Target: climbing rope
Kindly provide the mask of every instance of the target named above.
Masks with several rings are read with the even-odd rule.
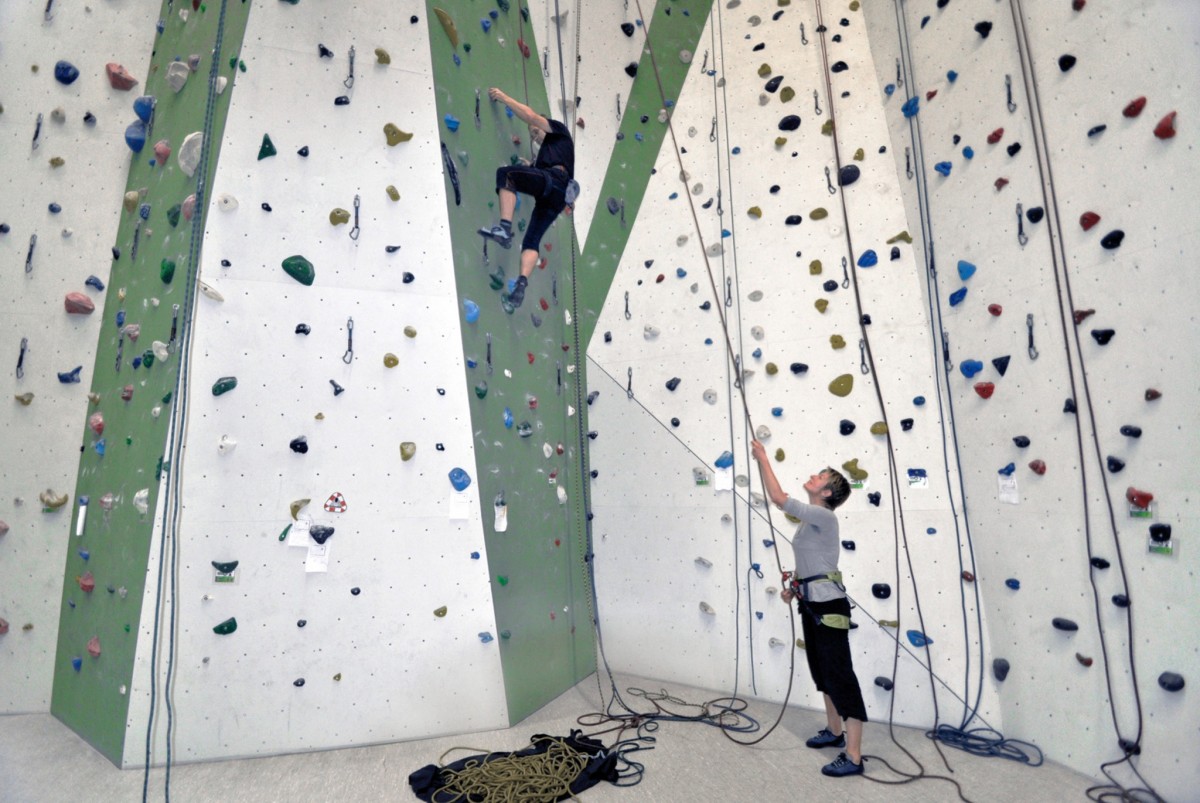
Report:
[[[545,751],[528,755],[504,755],[492,758],[490,754],[479,761],[471,761],[461,770],[441,769],[438,776],[446,780],[433,797],[439,803],[455,803],[459,801],[487,801],[491,803],[544,803],[567,798],[578,800],[571,790],[571,786],[587,767],[592,757],[575,749],[560,738],[542,737],[534,740],[534,744],[547,744]],[[474,748],[454,747],[442,754],[438,762],[443,765],[447,756],[454,751],[467,750],[478,753],[487,753]]]

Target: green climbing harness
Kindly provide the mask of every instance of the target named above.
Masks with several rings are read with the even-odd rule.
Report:
[[[842,614],[825,614],[818,617],[807,603],[809,583],[832,582],[840,591],[845,592],[845,588],[842,582],[842,572],[836,571],[818,574],[804,578],[796,578],[791,572],[785,573],[784,583],[792,592],[797,600],[801,615],[808,614],[816,624],[834,628],[846,630],[850,630],[850,617]]]

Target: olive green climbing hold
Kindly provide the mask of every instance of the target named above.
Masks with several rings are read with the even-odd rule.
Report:
[[[810,219],[815,220],[820,220],[825,219],[828,215],[828,211],[822,207],[814,208],[810,213]]]
[[[258,155],[258,160],[259,160],[276,155],[277,151],[268,134],[264,134]]]
[[[853,481],[860,481],[865,480],[868,476],[868,472],[858,467],[858,458],[855,458],[842,464],[842,467]]]
[[[781,448],[777,448],[775,454],[775,458],[777,462],[783,462],[785,459],[785,451]]]
[[[829,391],[833,394],[840,397],[846,397],[852,392],[854,378],[852,374],[843,374],[832,381],[829,386]]]
[[[402,142],[407,142],[413,138],[413,134],[404,131],[400,129],[395,125],[389,122],[384,127],[385,138],[389,146],[394,146]]]
[[[821,133],[826,136],[831,136],[833,132],[833,120],[826,120],[821,129]]]
[[[809,267],[810,275],[819,275],[822,273],[823,267],[821,260],[817,259],[813,259]]]
[[[898,628],[900,623],[899,624],[899,620],[891,620],[881,619],[877,621],[879,626],[883,627],[887,627]]]
[[[768,63],[762,63],[758,69],[758,75],[761,77],[766,77],[771,74],[773,71]]]
[[[827,299],[822,298],[817,300],[814,304],[815,308],[821,313],[823,313],[827,310],[829,303]]]
[[[753,206],[749,208],[747,214],[752,218],[757,219],[761,218],[762,214],[761,208],[757,206]]]
[[[138,191],[135,190],[125,193],[123,203],[125,210],[132,213],[137,209],[138,202],[140,198]]]
[[[339,672],[334,675],[333,678],[336,681],[340,681],[342,678],[342,674]]]
[[[26,393],[14,395],[14,399],[24,406],[29,406],[34,399],[34,395],[31,391]]]
[[[438,18],[450,41],[453,48],[457,48],[459,42],[457,29],[453,20],[449,13],[439,8],[434,7],[434,12]]]
[[[230,616],[230,618],[220,623],[213,627],[213,632],[220,635],[226,635],[231,634],[237,630],[237,623],[236,618]]]
[[[773,362],[768,362],[765,367],[765,370],[768,375],[774,375],[778,373],[778,369],[777,365]]]
[[[390,55],[383,47],[378,47],[374,50],[376,58],[378,64],[387,65],[391,63]]]
[[[884,435],[888,433],[888,425],[884,422],[880,421],[872,424],[870,428],[870,433],[877,435]]]
[[[413,442],[402,442],[400,445],[400,450],[402,461],[409,461],[415,456],[416,448],[416,444]]]
[[[901,241],[910,244],[912,243],[912,236],[905,230],[886,241],[888,245]]]
[[[391,200],[395,202],[400,200],[400,195],[398,191],[394,185],[388,185],[386,189],[386,193]]]
[[[795,96],[795,92],[793,88],[789,86],[786,86],[781,89],[780,94],[781,102],[786,103],[792,100]]]
[[[315,268],[309,260],[300,255],[294,255],[283,260],[282,266],[286,273],[297,281],[307,286],[311,286],[315,279]]]
[[[775,145],[778,147],[783,147],[787,142],[787,138],[783,136],[778,136],[775,140]]]
[[[849,5],[849,11],[858,11],[860,7],[859,0],[853,0]]]
[[[844,338],[840,335],[834,335],[830,336],[830,343],[832,348],[836,350],[844,348],[846,345]]]
[[[415,338],[417,335],[417,330],[413,326],[409,325],[410,326],[405,326],[403,331],[406,337],[411,338]]]
[[[221,377],[212,385],[212,394],[215,396],[220,396],[232,390],[237,387],[238,381],[236,377]]]
[[[65,160],[59,156],[55,156],[48,161],[52,168],[57,168],[62,166],[65,164]]]
[[[442,606],[433,611],[435,617],[441,618],[446,616],[448,612],[448,608],[446,606]]]
[[[855,161],[863,161],[865,157],[864,149],[860,147],[855,152],[853,156]]]
[[[310,503],[311,499],[307,498],[291,501],[289,507],[290,513],[293,520],[297,520],[299,511],[305,507]]]
[[[347,210],[340,208],[335,208],[330,212],[329,217],[330,223],[335,226],[348,223],[350,219],[350,214]]]
[[[177,204],[168,209],[167,214],[168,221],[172,228],[177,227],[181,216],[182,206],[181,204]]]
[[[389,352],[384,355],[383,360],[385,367],[389,368],[393,368],[397,366],[399,361],[397,356],[394,354]]]
[[[171,283],[176,269],[176,264],[174,261],[163,259],[160,266],[160,276],[163,282],[167,284]]]

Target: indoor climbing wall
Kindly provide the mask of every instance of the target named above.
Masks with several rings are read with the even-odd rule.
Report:
[[[995,714],[994,697],[961,686],[981,637],[974,597],[965,600],[971,619],[964,625],[958,588],[964,565],[944,486],[946,467],[923,291],[883,112],[875,101],[875,74],[862,15],[841,5],[825,19],[824,49],[815,8],[721,4],[692,53],[656,46],[659,65],[691,59],[693,68],[671,116],[675,140],[668,137],[589,349],[593,466],[601,472],[594,485],[596,571],[606,652],[613,668],[771,699],[784,700],[791,672],[797,678],[790,702],[819,707],[785,606],[778,600],[779,565],[791,570],[794,524],[764,506],[757,468],[749,466],[749,438],[764,440],[784,488],[796,496],[809,475],[831,464],[856,480],[856,490],[840,512],[847,589],[857,604],[852,646],[871,717],[885,718],[895,694],[895,721],[923,725],[934,719],[933,702],[960,717],[964,699],[987,717]]]
[[[1200,189],[1200,170],[1194,157],[1195,80],[1200,73],[1193,8],[1180,2],[1146,3],[1133,8],[1102,2],[1002,3],[931,0],[901,4],[873,3],[866,9],[878,73],[874,96],[886,111],[920,262],[937,269],[927,282],[934,323],[929,338],[940,362],[963,484],[951,492],[971,539],[989,632],[981,682],[998,694],[1005,735],[1038,743],[1050,758],[1099,778],[1101,764],[1133,753],[1140,779],[1120,762],[1110,771],[1122,784],[1153,787],[1166,800],[1192,797],[1200,773],[1178,746],[1195,740],[1200,710],[1182,685],[1197,662],[1197,621],[1187,602],[1198,564],[1184,542],[1198,518],[1187,472],[1198,460],[1196,439],[1188,437],[1198,363],[1186,263],[1198,240],[1190,201]]]

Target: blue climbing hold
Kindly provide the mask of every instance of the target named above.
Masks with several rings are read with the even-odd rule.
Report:
[[[730,468],[734,462],[733,454],[729,451],[725,451],[719,456],[715,462],[715,466],[719,468]]]
[[[478,551],[474,551],[470,553],[470,558],[473,560],[479,560],[481,556],[479,552]]]
[[[731,231],[730,231],[726,229],[722,229],[721,235],[722,239],[730,237],[732,235]]]
[[[99,291],[103,291],[105,288],[104,282],[94,275],[90,275],[85,281],[85,285],[90,286]]]
[[[636,142],[642,142],[644,139],[643,135],[639,132],[635,132],[635,133],[634,137]]]
[[[931,535],[933,535],[937,533],[937,531],[935,527],[928,527],[926,530],[926,534]]]
[[[949,303],[951,307],[956,306],[964,300],[967,294],[967,288],[964,287],[952,293],[949,297]]]
[[[464,491],[471,483],[471,479],[465,470],[459,467],[455,467],[449,473],[449,478],[452,485],[457,491]]]
[[[48,211],[52,214],[59,214],[62,210],[61,205],[55,202],[51,202],[48,206]]]
[[[917,96],[913,96],[906,101],[902,107],[903,117],[910,118],[916,115],[919,111],[919,99]]]
[[[934,167],[935,171],[945,177],[950,175],[952,168],[952,164],[947,161],[938,162]]]
[[[67,384],[79,383],[82,366],[77,366],[76,368],[68,372],[59,372],[57,376],[60,383]]]
[[[503,415],[504,426],[508,429],[512,429],[514,422],[513,415],[510,408],[506,407],[504,408]]]
[[[963,157],[969,160],[976,154],[971,146],[965,146],[962,151]]]
[[[463,304],[465,316],[465,320],[469,323],[474,323],[479,320],[480,313],[480,309],[477,303],[469,299],[464,299]]]
[[[456,66],[461,66],[461,59],[457,53],[454,53],[452,58]]]
[[[878,261],[877,253],[870,249],[861,254],[857,261],[857,265],[862,268],[868,268],[876,265]]]
[[[678,278],[682,278],[686,277],[687,273],[684,268],[681,267],[676,269],[676,274]]]
[[[1010,589],[1015,590],[1019,590],[1020,586],[1020,580],[1013,578],[1009,578],[1005,580],[1005,585]]]
[[[762,348],[757,348],[752,352],[752,356],[756,359],[761,359],[762,355]]]
[[[135,153],[140,153],[144,147],[146,142],[147,130],[146,125],[143,121],[139,120],[132,123],[127,127],[124,135],[127,146]]]
[[[957,265],[958,274],[964,282],[976,273],[977,267],[973,264],[964,260],[960,260]]]
[[[56,63],[54,70],[54,75],[55,79],[64,85],[69,85],[79,78],[80,72],[74,65],[64,60],[61,60]]]
[[[998,469],[998,474],[1006,476],[1011,476],[1014,472],[1016,468],[1015,463],[1011,462],[999,470]]]
[[[484,18],[480,21],[482,29],[484,33],[488,33],[490,31],[492,23],[490,19]]]
[[[492,642],[494,639],[490,633],[486,632],[480,632],[478,635],[482,643],[486,644]]]
[[[920,631],[909,629],[906,634],[911,644],[915,647],[920,648],[933,643],[933,640]]]
[[[71,660],[71,664],[74,670],[78,672],[81,670],[82,664],[82,657],[73,657]]]
[[[447,113],[444,118],[445,125],[449,131],[455,132],[459,129],[460,122],[456,117],[448,113]]]
[[[672,192],[668,197],[669,200],[676,200],[678,197],[678,192]]]
[[[967,378],[972,378],[982,370],[984,366],[982,362],[977,360],[964,360],[959,366],[962,374]]]
[[[78,549],[78,554],[83,561],[88,561],[90,557],[90,552],[86,549]]]
[[[918,480],[927,478],[927,470],[920,468],[911,468],[907,470],[907,474],[910,480]]]
[[[755,615],[757,619],[761,621],[762,620],[764,616],[763,612],[759,611],[755,611]]]
[[[947,73],[947,79],[950,83],[954,83],[958,77],[958,73],[954,70],[949,70]]]
[[[885,93],[889,97],[894,94],[896,88],[894,84],[888,83],[890,84],[885,85],[884,89]]]
[[[741,149],[739,145],[738,147],[734,147],[732,150],[732,154],[734,155],[738,155],[741,153]]]
[[[156,96],[146,95],[136,98],[132,105],[133,110],[136,115],[142,122],[149,123],[156,106]]]
[[[138,215],[143,220],[148,220],[150,216],[151,211],[151,207],[149,203],[144,203],[139,206]]]
[[[106,451],[106,439],[100,438],[94,445],[94,449],[99,456],[104,456]]]
[[[772,416],[777,417],[781,417],[783,413],[783,407],[772,407],[771,412]]]
[[[915,406],[923,406],[926,401],[925,397],[921,395],[914,397],[913,402]]]

